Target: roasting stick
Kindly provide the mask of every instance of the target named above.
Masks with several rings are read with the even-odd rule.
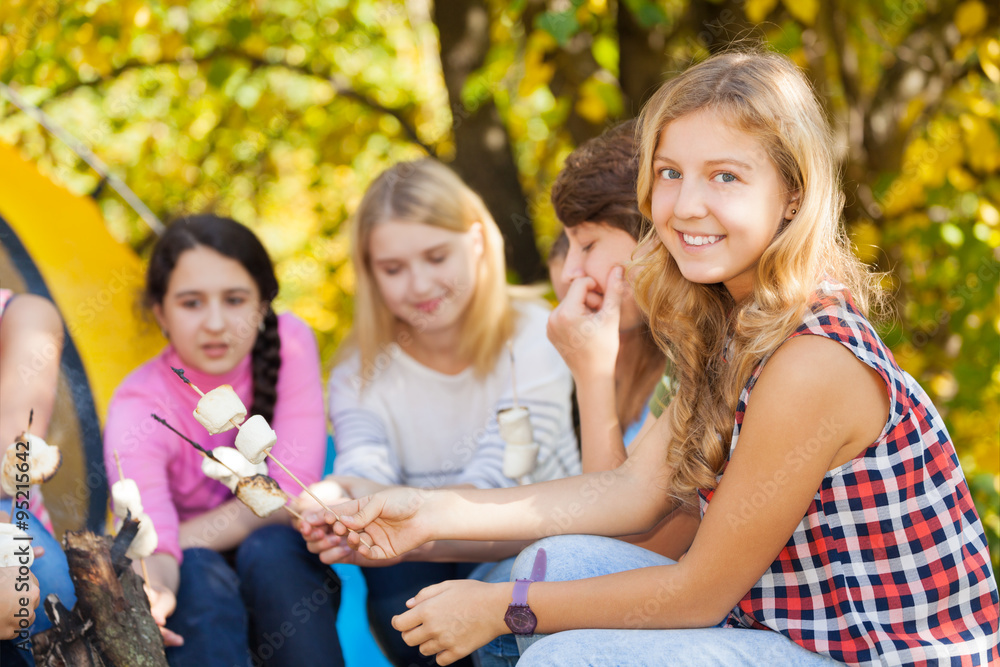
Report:
[[[514,408],[518,408],[517,389],[515,370],[516,370],[513,346],[512,342],[508,340],[507,344],[509,355],[511,370],[512,398]]]
[[[511,370],[512,400],[512,406],[514,409],[518,408],[517,387],[515,370],[516,370],[514,351],[512,341],[508,340],[507,344],[509,355]],[[518,481],[518,484],[523,486],[529,483],[527,475],[523,475]]]
[[[165,420],[154,413],[152,417],[192,445],[206,458],[208,458],[218,463],[230,471],[238,478],[242,478],[242,476],[210,452],[180,432]],[[299,520],[304,521],[302,515],[285,504],[284,509]]]
[[[116,448],[114,450],[114,456],[120,481],[121,480],[125,479],[120,461],[120,458]],[[140,564],[145,582],[149,585],[150,579],[145,558],[140,558]]]
[[[326,504],[307,486],[293,474],[290,470],[268,451],[264,454],[273,461],[316,502],[327,512],[331,513],[335,517],[337,521],[341,521],[341,516]],[[180,378],[200,396],[204,397],[204,392],[190,381],[184,374],[184,370],[172,367],[171,368]],[[231,419],[229,422],[239,430],[242,426]],[[365,544],[370,548],[374,545]],[[348,529],[351,532],[357,532],[352,530]],[[359,532],[359,536],[364,535]],[[301,516],[298,517],[302,520]]]

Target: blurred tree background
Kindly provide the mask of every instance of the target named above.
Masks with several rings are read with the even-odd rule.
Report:
[[[895,302],[881,329],[903,367],[920,380],[946,418],[988,534],[996,570],[1000,553],[1000,303],[1000,5],[978,0],[702,0],[450,0],[435,6],[427,0],[209,0],[142,2],[135,0],[5,0],[0,6],[0,78],[93,150],[163,220],[210,209],[231,215],[256,229],[275,258],[283,290],[278,307],[294,310],[315,328],[327,363],[350,325],[352,283],[345,223],[372,178],[395,161],[432,154],[449,163],[483,196],[506,235],[512,281],[543,279],[543,257],[559,229],[548,201],[548,188],[572,147],[637,112],[660,80],[737,40],[763,41],[804,67],[825,104],[841,145],[848,229],[862,258],[886,274]],[[144,253],[154,239],[146,226],[74,153],[0,95],[0,140],[15,144],[59,183],[97,198],[113,234]]]

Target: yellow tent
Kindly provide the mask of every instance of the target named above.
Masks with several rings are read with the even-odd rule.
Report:
[[[57,187],[32,164],[21,158],[15,148],[0,142],[0,286],[19,292],[37,293],[51,299],[60,310],[69,333],[61,362],[60,391],[46,440],[63,448],[64,463],[58,474],[42,488],[57,534],[67,529],[101,530],[105,522],[107,494],[100,433],[112,391],[130,371],[152,356],[166,343],[157,330],[138,321],[133,304],[143,279],[143,266],[133,250],[112,238],[94,201]]]

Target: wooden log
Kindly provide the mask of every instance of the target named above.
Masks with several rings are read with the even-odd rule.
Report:
[[[115,560],[125,559],[120,565],[121,579],[117,576],[111,556],[111,539],[85,532],[67,532],[64,539],[65,551],[78,598],[74,612],[79,618],[94,623],[89,633],[93,638],[93,644],[108,667],[167,667],[161,635],[151,616],[147,598],[143,590],[141,580],[128,565],[128,559],[122,556]]]
[[[37,667],[104,667],[104,663],[93,648],[86,634],[92,628],[92,623],[84,622],[66,608],[55,594],[50,594],[44,602],[44,607],[53,627],[32,637],[32,651]]]
[[[44,602],[46,612],[53,624],[53,628],[32,637],[32,651],[38,667],[167,667],[160,630],[152,618],[142,579],[131,568],[132,561],[125,554],[138,531],[138,523],[128,515],[114,540],[87,532],[68,532],[64,538],[64,548],[78,601],[71,613],[56,596],[50,594]]]

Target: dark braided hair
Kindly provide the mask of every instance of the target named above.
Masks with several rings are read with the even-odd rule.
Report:
[[[268,304],[263,320],[263,331],[259,332],[252,350],[253,403],[249,413],[262,415],[268,422],[272,421],[277,397],[276,387],[281,363],[277,317],[270,304],[278,294],[278,284],[271,261],[264,247],[254,233],[246,227],[231,219],[210,214],[184,217],[172,223],[153,248],[147,272],[146,286],[142,299],[143,305],[148,308],[163,301],[171,275],[181,255],[196,246],[204,246],[239,262],[251,276],[259,289],[261,299]]]

